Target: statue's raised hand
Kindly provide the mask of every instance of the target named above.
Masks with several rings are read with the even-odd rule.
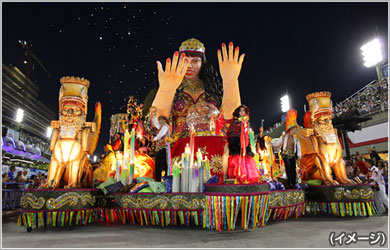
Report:
[[[218,49],[217,53],[220,71],[220,74],[224,82],[228,82],[237,81],[240,73],[242,64],[245,56],[245,54],[242,54],[239,58],[239,46],[234,49],[234,45],[230,41],[228,51],[225,44],[226,43],[222,43],[222,54],[220,49]]]
[[[184,77],[188,67],[189,63],[185,56],[183,52],[179,59],[179,52],[176,51],[173,56],[172,63],[170,58],[167,58],[166,61],[165,72],[163,69],[161,62],[157,60],[158,77],[159,81],[160,89],[175,90],[179,87]]]

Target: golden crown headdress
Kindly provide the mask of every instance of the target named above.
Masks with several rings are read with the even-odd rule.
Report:
[[[65,76],[60,79],[61,86],[59,96],[59,108],[61,112],[65,104],[71,104],[76,105],[82,109],[86,115],[87,111],[87,104],[88,100],[87,91],[90,84],[89,80],[83,78],[72,76]]]
[[[194,38],[193,38],[183,41],[179,49],[179,52],[184,52],[188,51],[205,53],[205,48],[203,43],[198,40]]]
[[[306,96],[307,101],[310,102],[311,99],[316,98],[322,97],[329,98],[331,97],[331,93],[327,91],[319,91],[321,92],[316,92],[308,94]]]
[[[309,106],[312,116],[312,120],[314,120],[322,116],[332,116],[332,102],[330,98],[331,97],[331,93],[327,91],[319,91],[321,92],[316,92],[306,95],[306,98],[309,104]]]

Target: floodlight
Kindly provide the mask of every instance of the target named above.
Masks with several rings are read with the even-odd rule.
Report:
[[[19,108],[18,109],[16,115],[16,119],[15,117],[16,122],[21,123],[23,120],[24,114],[24,110]]]
[[[373,40],[367,43],[361,47],[363,58],[364,62],[365,60],[364,66],[369,67],[375,66],[377,64],[383,60],[383,57],[381,49],[381,44],[378,38]]]
[[[280,98],[281,102],[281,108],[282,112],[287,112],[290,108],[290,102],[289,97],[290,96],[286,95]]]

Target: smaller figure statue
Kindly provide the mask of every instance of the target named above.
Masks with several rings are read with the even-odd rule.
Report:
[[[235,179],[235,183],[258,183],[261,175],[259,170],[257,169],[255,161],[253,157],[253,153],[250,146],[249,139],[249,109],[245,105],[241,105],[233,112],[233,120],[231,123],[227,133],[228,140],[229,155],[227,171],[227,175],[223,174],[229,179]]]
[[[59,94],[59,121],[51,121],[51,127],[53,130],[50,146],[52,153],[52,158],[49,167],[47,183],[43,187],[58,188],[92,188],[93,184],[92,177],[92,168],[87,155],[91,155],[94,153],[99,137],[101,122],[101,105],[98,101],[95,106],[95,115],[94,122],[86,122],[88,97],[87,92],[90,82],[86,79],[72,76],[70,77],[64,77],[60,79],[62,85]]]

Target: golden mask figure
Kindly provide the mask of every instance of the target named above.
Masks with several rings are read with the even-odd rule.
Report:
[[[60,79],[62,85],[59,92],[59,121],[51,121],[51,127],[53,131],[50,146],[52,153],[52,157],[49,167],[48,180],[44,187],[49,188],[92,188],[93,184],[92,173],[92,168],[87,155],[91,155],[94,153],[99,137],[101,121],[101,105],[98,101],[95,106],[95,115],[94,122],[86,122],[88,97],[87,92],[90,82],[86,79],[72,76],[70,77],[64,77]]]
[[[347,178],[345,167],[342,157],[342,148],[338,139],[337,132],[333,127],[332,122],[332,108],[331,93],[329,92],[323,91],[312,93],[307,95],[306,98],[309,103],[310,110],[306,112],[304,119],[304,124],[306,128],[303,128],[298,126],[296,135],[298,138],[301,145],[302,155],[301,161],[302,175],[303,180],[318,179],[323,181],[327,185],[348,184],[352,184],[355,182]],[[337,181],[333,179],[332,174],[332,170],[336,177]]]

